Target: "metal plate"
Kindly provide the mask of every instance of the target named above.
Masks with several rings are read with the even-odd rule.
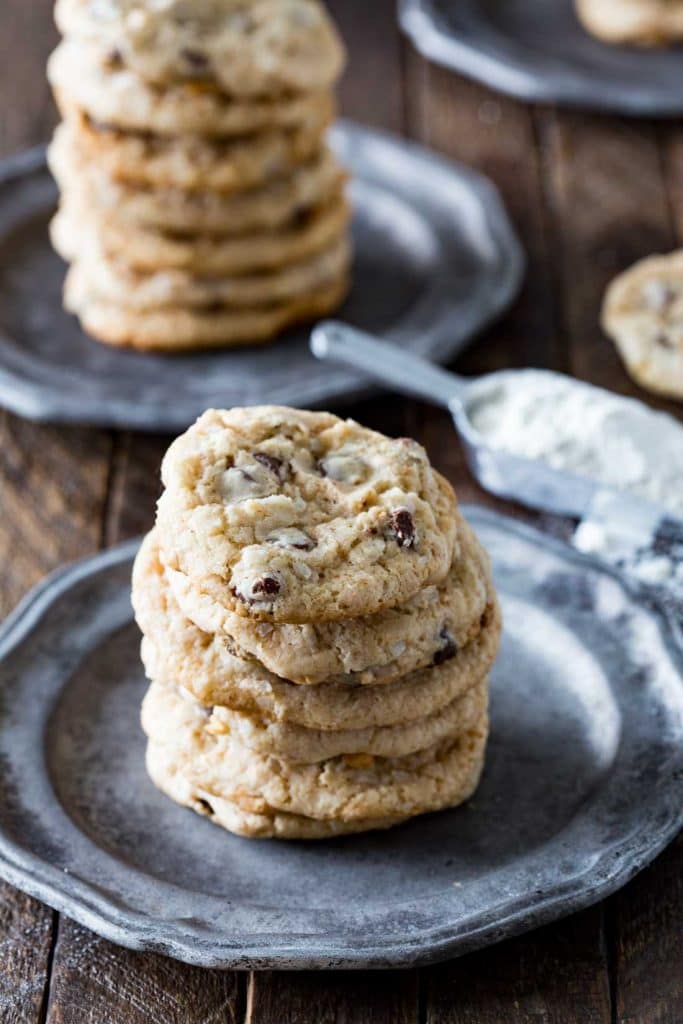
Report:
[[[6,162],[0,172],[0,403],[23,416],[35,419],[154,430],[181,431],[208,407],[268,403],[314,407],[369,390],[367,381],[348,371],[319,364],[307,350],[308,326],[290,332],[277,343],[257,348],[179,356],[148,355],[110,348],[90,340],[60,308],[64,265],[50,249],[46,228],[57,199],[57,190],[45,166],[43,154],[34,152]],[[340,316],[436,360],[446,360],[460,351],[474,334],[506,308],[518,290],[523,270],[523,256],[497,192],[486,179],[401,140],[342,122],[333,131],[332,142],[355,178],[352,190],[356,255],[353,290]]]
[[[528,101],[556,103],[637,116],[676,116],[683,112],[683,55],[680,48],[644,49],[603,44],[583,30],[574,12],[574,0],[400,0],[400,21],[424,56],[504,92]]]
[[[158,950],[192,963],[230,967],[350,967],[409,965],[449,957],[559,917],[606,896],[651,860],[683,824],[683,655],[660,612],[612,571],[527,528],[488,512],[470,509],[467,514],[492,554],[507,622],[503,650],[492,678],[492,736],[483,782],[471,803],[459,809],[421,818],[389,832],[318,843],[251,841],[233,837],[160,795],[146,778],[138,713],[145,686],[128,602],[133,543],[63,571],[34,592],[5,626],[0,645],[0,875],[112,940],[134,948]]]

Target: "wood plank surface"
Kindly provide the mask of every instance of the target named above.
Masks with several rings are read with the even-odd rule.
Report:
[[[244,979],[233,972],[208,971],[179,964],[165,957],[128,951],[107,942],[62,916],[55,951],[46,1016],[47,1024],[187,1024],[193,1022],[204,1024],[236,1024],[244,1019]]]
[[[278,972],[253,975],[250,981],[245,1024],[365,1024],[420,1024],[419,1008],[418,975],[415,971],[359,972],[328,973],[308,972],[293,974]]]
[[[122,950],[9,887],[0,885],[0,1024],[199,1024],[203,1022],[386,1024],[609,1024],[679,1024],[683,1019],[683,844],[680,840],[649,869],[610,901],[565,921],[454,962],[418,972],[284,973],[241,974],[193,969],[162,957]],[[529,271],[521,296],[505,319],[482,335],[454,365],[464,374],[517,365],[550,366],[628,394],[636,391],[596,321],[603,289],[612,274],[648,251],[666,251],[683,238],[683,135],[678,125],[656,125],[527,107],[426,63],[401,41],[396,25],[394,0],[332,0],[330,6],[350,47],[350,66],[341,90],[343,111],[361,121],[407,134],[490,175],[499,186],[528,253]],[[142,532],[152,523],[166,437],[34,426],[0,412],[0,612],[7,612],[35,581],[61,562]],[[55,117],[44,78],[44,61],[55,39],[50,0],[3,0],[0,12],[0,154],[43,140]],[[382,398],[338,409],[390,434],[413,434],[427,446],[437,466],[453,481],[462,499],[501,505],[482,493],[471,479],[445,413],[401,398]],[[545,520],[544,526],[563,533],[568,525]]]
[[[0,411],[0,563],[4,567],[0,584],[0,615],[6,614],[36,581],[63,562],[97,550],[101,537],[101,525],[107,486],[110,445],[108,436],[100,432],[38,427]],[[44,141],[54,120],[54,110],[45,79],[45,60],[56,39],[49,0],[3,0],[0,16],[0,156]],[[33,1024],[44,1019],[49,967],[56,922],[53,911],[5,885],[0,885],[0,1021],[4,1024]]]
[[[610,992],[605,950],[594,938],[601,933],[601,908],[594,908],[560,923],[426,972],[426,1024],[547,1024],[610,1024],[612,1019]]]
[[[615,997],[615,1021],[619,1024],[679,1024],[683,1019],[683,834],[659,857],[657,861],[608,902],[607,912],[614,949],[613,986]]]

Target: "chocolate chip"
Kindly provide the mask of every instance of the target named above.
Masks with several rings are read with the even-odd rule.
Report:
[[[206,78],[210,72],[210,66],[208,56],[200,51],[189,48],[185,48],[180,51],[180,55],[190,69],[192,74],[199,79],[201,77]]]
[[[196,68],[204,68],[208,66],[208,57],[200,51],[189,48],[183,48],[180,52],[181,57],[189,64]]]
[[[254,582],[252,586],[252,594],[262,594],[268,596],[276,596],[280,591],[280,582],[273,576],[265,575]]]
[[[121,51],[113,47],[107,54],[105,58],[105,62],[108,68],[113,69],[119,69],[123,67],[123,57]]]
[[[392,512],[390,518],[390,523],[391,531],[399,546],[399,547],[408,548],[414,547],[416,542],[416,533],[414,521],[411,512],[405,508],[401,508]]]
[[[663,332],[659,332],[655,337],[655,344],[665,349],[669,350],[673,350],[675,346],[673,342],[669,336]]]
[[[289,472],[289,465],[282,460],[265,452],[253,452],[253,458],[259,463],[275,475],[280,481],[284,481],[287,477]]]
[[[455,657],[458,652],[458,645],[449,630],[444,626],[439,633],[441,645],[434,654],[433,661],[433,666],[438,666]]]
[[[270,602],[284,589],[284,580],[280,574],[275,572],[268,572],[244,584],[239,583],[232,590],[233,595],[239,600],[251,604]]]
[[[212,805],[206,800],[202,798],[196,797],[195,801],[199,808],[210,817],[214,817],[214,811]]]

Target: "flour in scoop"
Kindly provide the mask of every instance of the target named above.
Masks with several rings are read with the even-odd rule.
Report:
[[[674,513],[683,514],[683,426],[670,415],[655,412],[636,400],[622,398],[606,391],[557,374],[530,370],[497,374],[494,381],[483,381],[468,403],[468,415],[474,427],[491,446],[522,457],[543,461],[557,469],[591,478],[611,487],[660,503]]]

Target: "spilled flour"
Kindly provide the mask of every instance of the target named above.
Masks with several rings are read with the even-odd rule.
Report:
[[[563,376],[534,370],[528,370],[508,375],[501,372],[492,383],[483,381],[468,403],[469,417],[474,426],[492,447],[505,450],[522,457],[544,461],[557,469],[591,478],[613,488],[626,491],[664,506],[673,513],[683,517],[683,426],[671,416],[650,410],[643,404]]]

